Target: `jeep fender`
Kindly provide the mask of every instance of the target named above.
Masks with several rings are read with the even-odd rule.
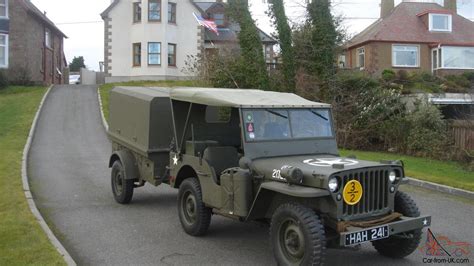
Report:
[[[257,219],[264,218],[268,211],[268,210],[272,208],[273,200],[276,195],[284,195],[290,198],[297,200],[311,199],[325,197],[330,195],[329,191],[322,189],[310,187],[305,187],[294,185],[290,185],[279,182],[271,181],[262,183],[255,198],[248,215],[246,218],[247,221]]]
[[[116,160],[120,160],[124,169],[125,173],[125,178],[128,179],[137,179],[137,181],[140,177],[138,167],[136,160],[134,156],[131,152],[124,150],[118,150],[120,151],[115,151],[111,156],[109,162],[109,169],[113,164]]]

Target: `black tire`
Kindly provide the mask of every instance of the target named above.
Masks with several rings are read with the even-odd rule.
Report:
[[[311,209],[299,204],[289,203],[282,205],[276,209],[272,217],[270,229],[271,246],[278,265],[322,265],[325,259],[326,247],[326,241],[324,227],[316,213]]]
[[[125,172],[122,164],[118,159],[113,164],[111,172],[111,181],[112,191],[115,199],[117,203],[124,204],[128,204],[132,200],[134,188],[134,180],[130,180],[126,178]]]
[[[395,235],[388,238],[372,242],[372,244],[377,251],[382,255],[393,258],[402,258],[408,256],[416,250],[420,243],[422,234],[422,229],[419,229],[411,231],[399,235]],[[398,191],[395,196],[395,211],[405,216],[410,217],[419,217],[420,213],[418,208],[416,204],[411,198],[408,194]]]
[[[205,234],[209,227],[212,213],[212,209],[205,206],[202,200],[202,193],[199,181],[195,178],[186,178],[181,184],[179,188],[178,199],[178,207],[180,222],[185,232],[193,236],[200,236]]]

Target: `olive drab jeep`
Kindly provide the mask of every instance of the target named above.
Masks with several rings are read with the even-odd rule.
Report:
[[[419,244],[423,228],[431,224],[431,216],[421,216],[415,202],[405,193],[398,190],[405,178],[403,164],[399,161],[368,162],[351,157],[340,157],[337,148],[330,105],[309,101],[294,94],[252,90],[235,89],[115,87],[110,94],[110,125],[108,133],[113,149],[110,159],[112,189],[115,200],[122,204],[130,203],[135,189],[147,183],[157,186],[164,183],[179,190],[178,197],[179,219],[185,232],[194,236],[204,235],[209,227],[212,215],[222,215],[242,222],[261,221],[270,223],[271,246],[276,260],[281,265],[310,265],[323,263],[326,248],[352,247],[370,241],[378,252],[388,257],[401,258],[411,254]]]

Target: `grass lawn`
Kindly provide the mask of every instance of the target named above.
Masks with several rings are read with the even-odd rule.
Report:
[[[344,156],[351,155],[356,155],[358,159],[375,161],[384,160],[404,160],[406,176],[441,184],[459,188],[467,190],[474,191],[474,172],[470,171],[464,169],[462,164],[455,162],[449,162],[409,156],[388,153],[372,152],[359,151],[341,150],[341,154]]]
[[[210,86],[202,81],[194,80],[188,80],[178,81],[169,80],[165,81],[134,81],[119,83],[113,83],[105,84],[100,87],[100,94],[102,99],[103,109],[104,115],[106,120],[108,121],[109,115],[109,94],[112,89],[117,86],[135,86],[158,87],[208,87]]]
[[[21,162],[23,149],[35,114],[42,97],[46,90],[42,87],[12,87],[0,91],[0,265],[24,265],[28,264],[43,265],[65,265],[64,261],[51,244],[28,207],[23,190],[21,178]]]

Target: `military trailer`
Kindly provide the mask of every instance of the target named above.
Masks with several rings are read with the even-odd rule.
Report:
[[[411,254],[419,244],[423,228],[431,224],[431,216],[421,216],[415,202],[405,193],[398,190],[405,179],[402,161],[369,162],[350,157],[340,157],[337,148],[330,105],[310,101],[293,94],[251,90],[195,88],[151,88],[117,87],[112,90],[110,97],[110,126],[108,134],[112,142],[113,152],[110,158],[112,192],[117,203],[125,204],[131,201],[134,189],[149,183],[155,186],[165,183],[178,190],[179,219],[185,232],[194,236],[204,235],[209,227],[212,215],[216,214],[242,221],[260,221],[270,224],[271,245],[276,261],[282,265],[310,265],[323,263],[326,248],[354,247],[370,241],[378,252],[388,257],[401,258]]]

